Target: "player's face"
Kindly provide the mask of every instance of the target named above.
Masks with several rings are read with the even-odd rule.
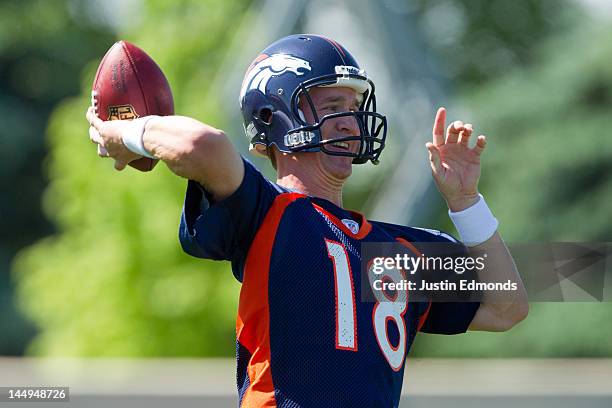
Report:
[[[309,93],[319,118],[334,113],[359,110],[358,93],[349,87],[317,87],[311,89]],[[321,130],[322,140],[332,140],[350,136],[358,136],[361,132],[354,116],[344,116],[324,121]],[[337,178],[344,179],[351,175],[353,157],[331,155],[321,152],[315,154],[324,171]],[[326,149],[332,151],[357,153],[359,146],[358,140],[326,145]],[[311,124],[315,122],[312,111],[303,97],[300,102],[300,107],[305,116],[306,122]]]

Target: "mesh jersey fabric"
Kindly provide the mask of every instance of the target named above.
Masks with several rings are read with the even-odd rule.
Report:
[[[205,192],[193,182],[189,182],[180,228],[180,239],[185,251],[197,257],[231,260],[234,275],[243,283],[237,322],[237,375],[240,406],[317,407],[394,407],[399,405],[404,366],[391,367],[376,335],[373,313],[375,302],[362,301],[361,272],[361,244],[367,242],[393,242],[399,237],[411,242],[448,242],[447,236],[425,230],[366,220],[358,214],[349,212],[328,201],[289,192],[267,180],[244,158],[245,177],[237,191],[225,200],[211,205]],[[461,333],[466,330],[478,307],[478,303],[454,303],[408,302],[401,322],[404,326],[405,358],[418,330],[433,333],[450,334]],[[337,298],[334,263],[330,257],[328,242],[336,243],[344,248],[348,257],[354,292],[355,337],[353,350],[337,348]],[[385,321],[386,340],[392,345],[398,345],[401,337],[397,323]],[[355,234],[341,224],[344,217],[359,222],[360,231]]]

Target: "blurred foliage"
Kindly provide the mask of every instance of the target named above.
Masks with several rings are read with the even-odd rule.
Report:
[[[47,128],[49,150],[46,168],[50,181],[44,197],[44,212],[59,232],[22,252],[14,264],[21,307],[41,330],[29,352],[44,355],[133,356],[208,356],[232,354],[239,285],[231,275],[228,264],[196,260],[185,255],[178,245],[177,230],[185,183],[160,164],[150,175],[129,169],[121,173],[114,172],[111,161],[99,159],[88,139],[84,114],[95,69],[104,53],[117,38],[130,40],[148,52],[164,70],[173,89],[177,114],[196,117],[220,128],[226,119],[211,85],[241,16],[250,0],[215,1],[209,0],[96,2],[87,0],[15,1],[0,2],[0,107],[8,137],[0,139],[3,153],[12,159],[0,161],[3,188],[1,218],[9,226],[2,230],[2,249],[10,253],[52,229],[40,216],[38,198],[42,185],[38,167],[45,150],[41,138],[51,108],[56,105]],[[605,213],[611,185],[604,177],[610,151],[602,130],[610,102],[610,69],[605,60],[611,49],[602,41],[609,33],[587,33],[577,37],[568,36],[534,53],[539,41],[567,28],[575,8],[549,0],[512,2],[475,0],[416,1],[418,22],[430,46],[439,53],[452,81],[462,85],[462,104],[470,109],[478,128],[492,137],[484,160],[483,189],[502,224],[502,232],[508,240],[606,240],[611,228]],[[434,356],[535,356],[610,355],[607,305],[534,304],[530,318],[509,334],[478,333],[454,337],[422,335],[416,342],[416,354]]]
[[[80,85],[77,80],[84,64],[100,54],[111,40],[111,34],[102,27],[91,27],[81,22],[69,13],[65,1],[3,0],[0,4],[0,117],[2,121],[0,132],[0,308],[0,354],[20,354],[34,329],[19,316],[13,305],[12,287],[8,272],[12,257],[18,250],[53,231],[53,227],[43,215],[40,205],[41,197],[46,181],[42,174],[42,165],[46,152],[44,132],[50,114],[56,104],[64,98],[80,93]]]
[[[91,85],[98,61],[115,40],[107,39],[103,48],[88,58],[88,65],[80,75],[80,96],[67,99],[54,110],[47,131],[51,150],[47,166],[50,182],[44,198],[44,211],[62,233],[43,240],[22,253],[14,263],[21,306],[41,330],[30,347],[31,353],[49,355],[141,356],[164,355],[168,356],[229,355],[234,351],[236,313],[239,287],[226,264],[196,260],[184,254],[177,239],[179,218],[186,181],[171,174],[163,164],[147,175],[131,169],[117,174],[110,160],[99,160],[88,137],[84,112],[89,103]],[[177,113],[199,117],[214,125],[219,121],[212,95],[207,93],[233,30],[228,30],[243,12],[247,1],[218,2],[214,1],[190,1],[170,2],[153,0],[144,3],[139,11],[142,23],[119,28],[117,37],[131,41],[147,51],[165,72],[173,89]],[[98,9],[99,20],[105,22],[105,9]]]
[[[441,69],[446,72],[452,84],[460,88],[469,88],[500,76],[517,67],[526,67],[534,62],[533,46],[546,38],[563,33],[574,24],[581,12],[576,3],[565,0],[521,0],[517,1],[497,0],[418,0],[409,3],[425,43],[441,60]]]
[[[545,242],[608,242],[612,236],[611,202],[612,198],[612,141],[607,133],[612,111],[612,31],[608,27],[594,26],[550,41],[534,55],[545,62],[530,69],[519,70],[470,93],[465,93],[459,102],[471,111],[467,116],[478,126],[478,131],[488,135],[489,142],[483,160],[481,190],[486,192],[487,201],[501,221],[500,232],[508,243]],[[451,339],[425,335],[417,342],[416,355],[441,356],[612,356],[612,303],[533,303],[528,319],[508,333],[471,333]]]
[[[44,184],[41,174],[41,164],[45,155],[44,130],[50,113],[56,104],[65,97],[81,92],[78,81],[83,65],[99,55],[112,40],[111,34],[105,30],[84,25],[68,13],[64,1],[7,0],[0,2],[0,113],[3,125],[0,129],[0,153],[4,157],[0,162],[0,182],[3,191],[0,207],[3,225],[0,235],[3,250],[11,251],[30,242],[42,232],[50,232],[50,226],[41,219],[39,196]],[[19,234],[13,233],[27,221],[31,225],[27,228],[21,228]]]

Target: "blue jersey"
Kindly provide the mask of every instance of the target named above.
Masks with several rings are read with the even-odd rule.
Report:
[[[364,302],[361,296],[361,243],[401,241],[409,247],[411,242],[440,242],[450,240],[445,235],[425,230],[366,220],[361,214],[345,210],[328,201],[285,190],[264,178],[248,161],[244,160],[245,176],[238,190],[223,201],[210,205],[205,191],[195,182],[189,181],[180,229],[180,239],[185,251],[196,257],[231,261],[234,275],[242,283],[237,321],[237,376],[240,407],[395,407],[399,405],[405,358],[417,332],[452,334],[465,332],[478,307],[477,303],[408,302],[405,295],[388,302]]]

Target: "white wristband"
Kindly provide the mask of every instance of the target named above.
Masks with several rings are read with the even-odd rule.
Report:
[[[146,125],[149,120],[156,117],[155,115],[151,115],[131,120],[129,127],[122,133],[122,140],[125,146],[131,151],[142,156],[154,159],[156,158],[144,148],[143,137]]]
[[[486,203],[483,196],[479,193],[479,199],[477,203],[467,209],[457,212],[451,212],[449,209],[449,215],[459,234],[462,242],[469,247],[478,245],[489,239],[495,232],[499,224],[497,220],[493,215]]]

